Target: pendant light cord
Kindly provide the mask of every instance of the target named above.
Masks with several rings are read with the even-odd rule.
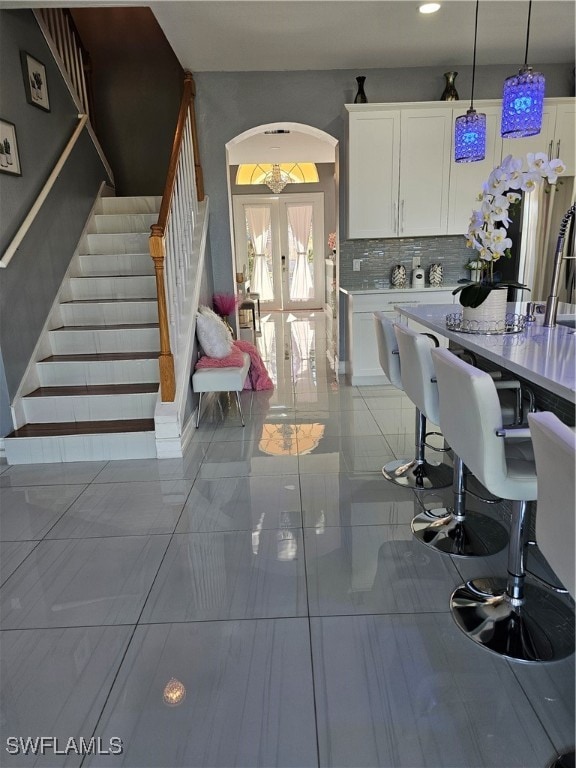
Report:
[[[527,27],[526,43],[525,56],[524,67],[527,67],[529,42],[530,24],[531,14],[532,0],[529,0],[528,18]]]
[[[474,88],[475,80],[476,58],[477,33],[478,23],[478,16],[479,0],[476,0],[475,23],[474,41],[473,56],[473,70],[472,75],[471,98],[470,109],[473,110],[473,104]]]

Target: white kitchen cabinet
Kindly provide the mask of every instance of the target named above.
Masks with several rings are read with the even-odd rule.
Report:
[[[486,114],[486,147],[485,160],[467,163],[456,163],[452,152],[450,160],[450,179],[447,234],[452,235],[463,234],[467,232],[472,211],[476,206],[477,195],[482,191],[482,187],[491,172],[501,162],[502,142],[500,134],[500,120],[501,110],[499,106],[479,107],[477,111]],[[453,120],[462,115],[466,114],[467,108],[463,107],[453,110]]]
[[[449,161],[451,146],[451,112],[444,109],[371,109],[350,112],[348,134],[348,238],[365,238],[432,235],[445,233],[447,220]]]
[[[502,159],[510,154],[516,157],[525,157],[529,153],[545,152],[549,157],[551,155],[554,143],[554,137],[556,114],[556,106],[545,104],[543,112],[542,127],[540,133],[534,136],[519,138],[502,139]]]
[[[399,197],[399,220],[398,233],[400,237],[438,235],[446,233],[448,214],[449,180],[452,131],[452,112],[445,109],[406,109],[401,111],[400,170]]]
[[[348,237],[353,238],[393,237],[397,235],[397,215],[399,176],[400,110],[384,111],[355,112],[350,115],[349,128],[349,151],[348,160],[349,189],[354,191],[348,198]]]
[[[566,165],[566,176],[576,176],[576,104],[573,99],[571,103],[564,103],[556,105],[556,116],[554,140],[554,145],[552,151],[552,158],[560,157]]]
[[[381,368],[379,361],[373,315],[374,311],[383,311],[393,320],[401,319],[394,307],[398,305],[445,304],[454,303],[455,298],[452,294],[453,287],[371,291],[348,291],[341,289],[345,297],[346,317],[345,372],[351,385],[373,385],[390,383]],[[427,330],[411,322],[410,325],[421,331]]]
[[[531,152],[543,152],[552,158],[560,155],[567,166],[567,176],[576,175],[575,116],[575,98],[546,98],[541,133],[533,137],[503,140],[500,135],[501,100],[476,101],[475,110],[487,114],[487,150],[485,160],[478,163],[457,164],[453,160],[453,129],[455,117],[466,112],[465,105],[454,107],[454,102],[347,105],[348,115],[348,238],[375,238],[465,234],[478,192],[491,171],[508,153],[520,158]]]

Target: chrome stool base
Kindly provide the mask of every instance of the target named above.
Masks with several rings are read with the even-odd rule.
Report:
[[[455,590],[451,598],[451,612],[459,628],[473,641],[498,655],[524,662],[544,662],[562,659],[574,653],[575,634],[573,610],[565,603],[543,588],[532,584],[524,584],[524,596],[519,605],[514,605],[506,592],[507,578],[480,578],[469,581]]]
[[[439,489],[449,487],[452,483],[452,468],[442,463],[435,465],[426,461],[419,463],[415,460],[404,459],[390,462],[382,468],[382,474],[387,480],[400,486],[417,490]]]
[[[457,520],[452,511],[446,508],[441,508],[420,513],[411,522],[412,532],[417,540],[441,553],[462,557],[474,557],[491,555],[504,549],[508,542],[508,534],[506,530],[500,523],[481,513],[466,511],[464,519]]]

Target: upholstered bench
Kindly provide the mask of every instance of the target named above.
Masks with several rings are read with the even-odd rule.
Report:
[[[196,370],[192,376],[192,383],[194,392],[199,393],[199,399],[196,424],[197,429],[199,425],[201,406],[203,393],[212,392],[235,392],[242,425],[245,426],[241,405],[240,394],[250,367],[250,356],[244,351],[242,355],[243,363],[242,367],[225,367],[203,368]]]

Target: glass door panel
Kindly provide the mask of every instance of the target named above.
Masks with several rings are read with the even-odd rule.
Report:
[[[236,272],[244,272],[251,291],[259,294],[262,310],[285,309],[289,310],[319,308],[323,305],[324,280],[323,265],[323,192],[310,194],[277,196],[269,195],[234,195],[234,211],[236,266]],[[318,256],[313,252],[316,245]]]

